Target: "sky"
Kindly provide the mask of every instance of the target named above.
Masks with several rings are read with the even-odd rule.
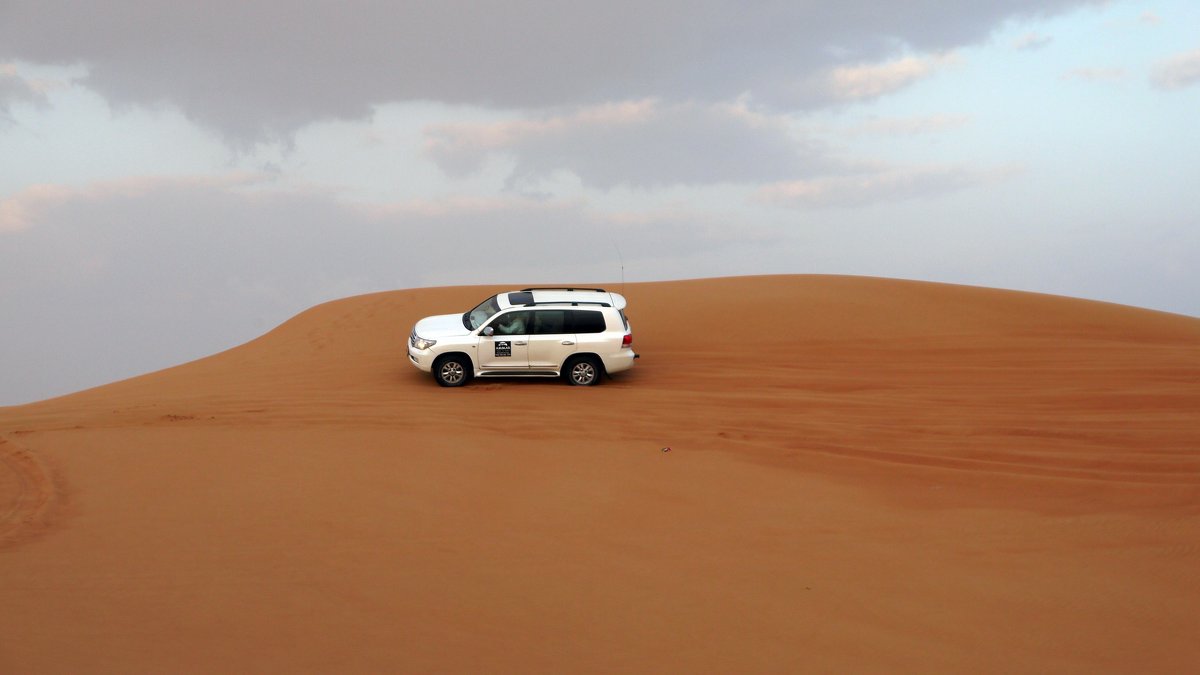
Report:
[[[1190,0],[840,0],[740,1],[684,0],[371,2],[107,0],[103,3],[0,0],[0,406],[51,397],[203,357],[252,339],[314,304],[361,293],[438,285],[632,282],[752,274],[852,274],[947,282],[1067,295],[1200,317],[1200,72],[1200,4]]]

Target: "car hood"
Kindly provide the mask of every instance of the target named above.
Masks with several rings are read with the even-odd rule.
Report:
[[[467,335],[471,332],[464,327],[461,314],[448,314],[427,317],[418,321],[415,327],[416,334],[420,337],[430,339],[437,339],[443,337]]]

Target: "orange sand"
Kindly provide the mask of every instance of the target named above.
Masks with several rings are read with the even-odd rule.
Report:
[[[1195,672],[1200,654],[1200,320],[1113,305],[996,290],[862,278],[781,276],[630,285],[625,288],[641,360],[634,370],[596,388],[579,390],[551,381],[482,382],[446,391],[405,362],[404,341],[416,318],[469,307],[494,288],[444,288],[374,294],[317,306],[256,341],[201,361],[53,400],[0,410],[0,672],[915,672]]]

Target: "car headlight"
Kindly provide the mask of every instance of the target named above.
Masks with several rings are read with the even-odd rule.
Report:
[[[435,345],[436,344],[436,340],[427,339],[414,335],[411,341],[414,347],[419,350],[426,350]]]

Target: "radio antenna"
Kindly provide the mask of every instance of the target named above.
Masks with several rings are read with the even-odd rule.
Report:
[[[614,239],[613,245],[618,257],[620,267],[621,289],[623,295],[625,291],[624,262],[621,252],[615,240]]]

